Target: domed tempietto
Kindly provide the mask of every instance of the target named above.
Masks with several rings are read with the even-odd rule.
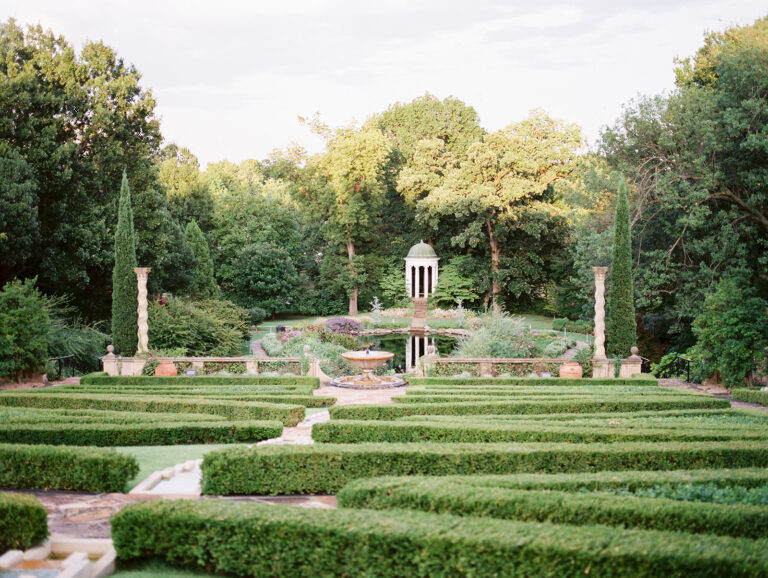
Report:
[[[411,247],[405,259],[405,276],[407,293],[409,298],[427,298],[434,295],[437,286],[438,276],[438,257],[432,246],[422,241]]]

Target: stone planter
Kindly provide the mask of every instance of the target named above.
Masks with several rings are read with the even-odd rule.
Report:
[[[170,361],[161,361],[155,369],[154,371],[154,375],[159,376],[175,376],[179,373],[174,363]]]
[[[583,372],[581,365],[577,362],[573,361],[567,361],[562,364],[559,369],[559,377],[564,378],[582,378]]]

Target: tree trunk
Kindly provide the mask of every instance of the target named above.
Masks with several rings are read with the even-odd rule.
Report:
[[[349,298],[349,306],[348,315],[353,316],[358,314],[358,293],[359,289],[357,285],[352,288],[352,293]],[[349,268],[351,276],[355,277],[354,263],[355,251],[354,242],[348,239],[347,247],[349,262]]]
[[[498,277],[500,254],[498,244],[493,233],[492,225],[490,220],[486,220],[486,226],[489,237],[490,250],[491,254],[492,273],[491,284],[492,312],[496,313],[500,312],[501,308],[499,303],[500,287],[498,281]]]

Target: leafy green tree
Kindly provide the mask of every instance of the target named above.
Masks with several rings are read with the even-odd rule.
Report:
[[[407,297],[407,293],[405,281],[405,274],[404,265],[396,262],[388,267],[380,282],[381,291],[384,297],[386,304],[390,306],[397,306]]]
[[[637,327],[635,315],[632,270],[631,237],[629,207],[626,192],[623,187],[619,192],[616,205],[613,250],[608,298],[609,321],[608,326],[608,352],[613,355],[626,358],[630,353],[631,347],[635,346],[637,339]]]
[[[428,93],[423,96],[418,97],[409,103],[396,103],[372,120],[394,144],[405,163],[409,163],[415,153],[418,142],[422,140],[440,140],[448,151],[456,158],[462,158],[473,143],[482,139],[484,131],[479,124],[479,118],[474,108],[453,97],[441,100]]]
[[[178,222],[173,219],[168,208],[165,196],[158,190],[152,188],[132,194],[133,212],[138,261],[154,269],[148,280],[149,293],[157,293],[164,291],[187,291],[193,281],[194,255],[186,244],[184,230]]]
[[[493,310],[500,311],[502,283],[506,282],[509,291],[518,296],[532,289],[529,280],[537,276],[546,277],[543,257],[553,251],[546,244],[565,238],[565,219],[553,202],[551,186],[569,173],[576,153],[582,142],[578,127],[550,119],[543,112],[536,112],[528,119],[486,136],[484,140],[470,146],[466,160],[448,171],[441,185],[418,202],[419,218],[437,231],[446,218],[458,220],[458,226],[451,228],[453,246],[474,248],[485,244],[490,258],[491,279],[490,298]],[[502,252],[505,243],[512,246],[509,253],[516,255],[516,262],[502,263]]]
[[[207,183],[203,179],[200,172],[198,159],[186,148],[170,144],[161,149],[158,164],[158,177],[166,192],[168,207],[173,218],[181,224],[185,224],[191,221],[196,221],[201,230],[206,233],[213,228],[214,203]]]
[[[138,320],[137,309],[138,297],[137,278],[134,269],[137,263],[130,189],[126,174],[123,174],[119,204],[118,221],[114,244],[114,262],[112,292],[112,343],[117,353],[130,356],[136,352],[138,343]]]
[[[435,302],[439,305],[444,306],[451,307],[455,306],[458,300],[465,302],[471,302],[476,300],[480,297],[474,290],[475,284],[474,280],[470,277],[463,276],[460,271],[463,263],[467,261],[467,257],[462,256],[451,259],[446,265],[440,267],[437,287],[434,297]]]
[[[720,372],[724,383],[731,388],[748,383],[748,378],[760,363],[765,363],[768,344],[768,314],[764,300],[756,296],[755,290],[747,285],[746,281],[738,276],[721,279],[714,292],[707,296],[702,313],[697,316],[693,323],[693,330],[698,340],[695,349],[709,368]]]
[[[196,222],[193,220],[188,223],[185,233],[186,243],[195,255],[195,272],[193,282],[191,286],[193,295],[199,298],[213,297],[217,291],[217,287],[214,275],[214,267],[207,242]]]
[[[704,299],[720,279],[746,270],[754,286],[764,286],[768,280],[768,195],[768,144],[764,136],[768,131],[768,76],[762,73],[768,66],[768,19],[761,19],[751,26],[733,28],[721,33],[710,33],[695,58],[682,61],[677,68],[678,88],[671,95],[643,98],[628,108],[622,118],[603,135],[602,146],[613,166],[624,172],[631,180],[634,191],[633,205],[638,208],[633,229],[638,230],[639,265],[636,269],[637,304],[644,315],[664,315],[677,334],[677,348],[681,350],[691,344],[690,322],[702,311]]]
[[[247,308],[260,307],[271,315],[287,309],[300,289],[301,280],[287,251],[280,246],[270,243],[254,243],[244,247],[233,264],[235,275],[232,282],[233,300],[242,306]]]
[[[39,287],[48,294],[69,292],[86,316],[108,318],[113,254],[111,249],[117,213],[119,183],[124,167],[136,191],[148,189],[156,178],[152,160],[161,140],[152,94],[140,86],[140,74],[101,42],[88,42],[78,54],[64,39],[35,26],[24,29],[11,20],[0,25],[0,154],[0,231],[8,234],[7,243],[0,248],[0,281],[37,275]]]
[[[24,374],[43,371],[47,358],[47,347],[49,328],[49,321],[45,305],[45,298],[35,287],[36,279],[32,278],[24,281],[16,280],[7,283],[0,292],[0,376],[7,376],[20,380]]]
[[[380,131],[373,129],[354,130],[350,129],[341,129],[328,138],[326,153],[318,160],[318,164],[327,175],[331,193],[327,207],[326,236],[330,242],[338,246],[343,244],[346,249],[348,262],[347,273],[343,277],[349,299],[349,315],[356,315],[358,311],[358,297],[361,283],[364,279],[363,261],[356,254],[356,245],[374,238],[379,225],[386,194],[386,171],[391,159],[391,145]]]

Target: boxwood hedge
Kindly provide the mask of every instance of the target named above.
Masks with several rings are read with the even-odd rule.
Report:
[[[90,385],[145,385],[149,386],[166,385],[308,385],[319,388],[319,378],[296,376],[298,377],[238,376],[135,376],[109,376],[103,372],[97,372],[82,376],[80,383]]]
[[[563,524],[584,525],[600,524],[613,526],[687,532],[698,534],[710,534],[758,539],[768,537],[768,507],[738,504],[734,505],[679,501],[660,498],[574,493],[549,489],[541,490],[529,490],[467,485],[454,479],[419,479],[397,479],[391,483],[378,479],[358,480],[347,485],[337,496],[339,505],[346,507],[380,509],[414,509],[428,512]]]
[[[488,385],[506,385],[541,386],[578,386],[601,385],[633,385],[646,386],[650,384],[658,384],[658,380],[650,374],[641,374],[630,379],[620,378],[584,378],[580,379],[562,378],[521,378],[517,377],[507,378],[496,377],[490,378],[482,378],[478,377],[468,378],[434,377],[426,377],[422,378],[414,377],[407,379],[411,385],[440,385],[451,386]]]
[[[623,428],[605,424],[601,427],[566,424],[558,426],[550,424],[530,423],[444,422],[386,421],[363,420],[357,421],[334,420],[326,423],[314,424],[312,432],[313,439],[318,442],[334,443],[387,442],[466,442],[471,443],[494,442],[544,442],[603,443],[625,441],[693,441],[766,440],[765,428],[732,429],[696,428],[689,427],[678,429],[660,427],[652,428]]]
[[[172,423],[123,423],[119,424],[97,423],[80,423],[12,424],[0,430],[0,443],[40,444],[89,446],[143,446],[210,443],[232,443],[263,440],[281,436],[283,428],[282,423],[275,421],[268,422],[248,421],[216,421],[214,422]]]
[[[537,524],[406,511],[386,512],[367,510],[310,510],[253,503],[231,503],[216,501],[159,501],[129,505],[112,518],[112,536],[119,558],[156,557],[174,564],[243,576],[419,576],[585,576],[651,576],[670,575],[755,576],[768,574],[768,560],[765,556],[766,541],[593,526],[583,527]]]
[[[166,412],[175,413],[188,411],[192,413],[203,413],[223,416],[233,420],[277,420],[288,426],[293,426],[303,419],[305,410],[304,406],[258,402],[249,402],[197,399],[168,396],[132,396],[100,394],[33,394],[21,392],[2,392],[0,396],[0,405],[22,407],[92,409],[117,410],[152,412]]]
[[[731,396],[735,399],[747,402],[768,406],[768,391],[757,390],[753,389],[734,389]]]
[[[564,413],[620,412],[679,409],[705,409],[730,408],[730,401],[709,396],[690,395],[678,398],[650,398],[631,399],[624,397],[605,399],[544,400],[530,401],[492,401],[419,404],[415,403],[391,405],[355,405],[330,407],[331,418],[357,420],[366,419],[387,420],[412,415],[464,415],[509,414]]]
[[[47,511],[34,496],[14,493],[0,492],[0,554],[10,549],[25,550],[45,540],[48,536]]]
[[[350,480],[385,475],[415,475],[488,474],[523,472],[575,472],[617,470],[664,470],[684,468],[729,467],[768,467],[768,441],[742,442],[640,443],[590,444],[504,444],[498,443],[476,444],[450,444],[428,443],[402,444],[322,444],[311,446],[258,446],[251,448],[225,448],[204,455],[202,489],[204,494],[319,494],[336,492]]]
[[[120,454],[113,450],[95,448],[64,446],[0,444],[0,488],[85,491],[92,492],[121,492],[125,489],[127,482],[137,475],[139,467],[134,457]]]

